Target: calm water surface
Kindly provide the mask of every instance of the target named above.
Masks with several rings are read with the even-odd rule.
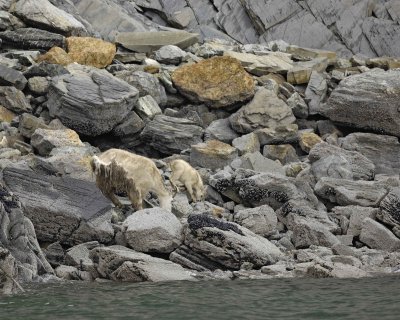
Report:
[[[354,320],[373,319],[385,320],[390,319],[400,319],[400,276],[392,277],[357,279],[288,279],[260,280],[182,282],[128,284],[114,283],[70,283],[38,285],[32,286],[24,294],[7,297],[0,297],[0,319],[128,319],[233,319],[350,319]]]

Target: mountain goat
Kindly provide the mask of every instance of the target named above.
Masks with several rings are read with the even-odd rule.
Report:
[[[152,160],[148,158],[134,154],[124,150],[116,149],[110,149],[98,156],[93,156],[91,162],[92,169],[96,178],[96,184],[106,197],[108,197],[118,208],[123,206],[116,196],[114,192],[125,191],[134,208],[137,210],[143,209],[143,200],[149,192],[154,192],[157,196],[161,207],[167,210],[171,211],[171,205],[172,197],[164,186],[162,177],[158,169]]]
[[[197,170],[193,168],[190,164],[185,161],[180,159],[177,159],[170,162],[170,166],[172,173],[170,179],[171,184],[178,192],[179,190],[177,184],[181,183],[185,186],[191,197],[193,202],[203,200],[205,195],[203,182],[201,177]]]

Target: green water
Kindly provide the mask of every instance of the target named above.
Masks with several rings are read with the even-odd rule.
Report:
[[[0,297],[0,319],[118,319],[246,319],[350,319],[354,320],[373,319],[385,320],[390,319],[400,319],[400,276],[391,277],[356,279],[288,279],[260,280],[181,282],[122,284],[118,283],[62,283],[30,286],[25,294],[8,297]]]

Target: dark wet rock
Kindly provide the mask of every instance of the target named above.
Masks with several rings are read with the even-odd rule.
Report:
[[[159,81],[155,76],[146,72],[138,71],[134,72],[126,71],[116,72],[115,76],[120,79],[125,81],[132,86],[139,90],[139,96],[142,97],[148,95],[152,96],[157,103],[161,106],[164,106],[167,102],[167,98],[166,93],[164,88]]]
[[[314,172],[318,178],[325,176],[335,176],[339,178],[342,177],[347,179],[362,180],[372,180],[375,175],[375,166],[372,161],[367,158],[367,157],[356,151],[349,151],[333,145],[323,142],[313,147],[310,152],[308,158],[310,160]],[[340,166],[336,165],[341,162]]]
[[[23,90],[28,82],[21,72],[4,66],[0,65],[0,84],[3,86],[14,86],[16,89]]]
[[[48,77],[46,76],[52,77],[59,76],[64,74],[68,74],[69,72],[66,68],[62,66],[57,64],[53,64],[45,62],[41,62],[39,63],[34,65],[24,72],[24,76],[29,79],[30,78],[38,76],[41,77]]]
[[[255,234],[249,230],[234,223],[224,222],[210,217],[206,215],[191,215],[188,219],[188,225],[185,232],[185,245],[195,252],[203,255],[212,260],[217,262],[230,269],[239,269],[242,263],[249,262],[256,268],[269,264],[274,264],[282,255],[279,249],[266,239]]]
[[[2,41],[2,45],[6,47],[18,48],[27,50],[32,49],[41,49],[48,50],[53,47],[57,46],[58,47],[65,48],[65,37],[61,35],[54,33],[49,32],[44,30],[32,28],[21,28],[14,31],[8,30],[0,33],[0,38]]]
[[[268,128],[287,125],[294,123],[296,119],[293,114],[291,108],[282,100],[278,98],[275,92],[261,87],[256,93],[252,100],[229,118],[232,127],[236,132],[243,133],[250,133],[257,129]]]
[[[352,133],[343,138],[339,139],[339,143],[342,148],[347,150],[359,152],[373,162],[375,166],[376,175],[381,173],[386,174],[396,175],[400,173],[400,164],[397,159],[400,157],[400,145],[397,137],[391,136],[368,133]]]
[[[143,252],[147,252],[170,253],[182,244],[183,240],[182,230],[182,226],[178,219],[170,212],[160,208],[152,208],[138,211],[131,215],[124,221],[122,226],[124,235],[128,245],[130,247],[136,251]]]
[[[156,258],[146,254],[138,252],[122,246],[112,246],[108,247],[99,247],[90,251],[90,258],[94,261],[96,269],[100,277],[116,281],[129,282],[139,282],[148,281],[152,282],[182,280],[190,280],[194,279],[191,272],[179,265],[167,260]]]
[[[169,155],[176,153],[179,153],[184,150],[190,148],[190,146],[200,142],[203,131],[204,130],[191,121],[189,120],[160,115],[156,115],[153,120],[147,123],[140,136],[141,140],[145,142],[150,146],[162,153]]]
[[[349,77],[340,82],[339,86],[333,91],[324,108],[323,114],[336,123],[360,129],[374,131],[381,134],[400,136],[399,125],[399,114],[397,106],[399,101],[400,71],[395,69],[395,70],[384,71],[380,69],[375,69],[371,71]]]
[[[58,241],[63,244],[70,244],[96,240],[103,243],[107,243],[113,238],[114,232],[111,226],[111,204],[101,193],[93,183],[83,181],[70,178],[63,178],[36,173],[30,169],[8,167],[3,172],[3,178],[7,186],[14,194],[18,196],[24,209],[26,216],[31,219],[36,231],[38,239],[45,242],[53,242]]]
[[[340,205],[356,205],[368,207],[377,207],[382,199],[388,192],[390,188],[389,184],[383,182],[373,181],[364,181],[360,180],[356,181],[351,180],[322,177],[315,186],[315,193],[319,196],[333,203],[336,203]]]
[[[119,123],[123,120],[132,109],[138,97],[138,91],[133,87],[123,81],[112,76],[107,71],[79,65],[75,64],[71,64],[68,68],[69,74],[58,76],[53,78],[50,86],[48,105],[51,116],[59,118],[63,124],[81,134],[95,136],[109,132]]]
[[[400,239],[395,236],[392,232],[380,223],[369,218],[365,218],[362,224],[362,228],[360,236],[360,240],[371,248],[376,249],[392,252],[400,250]]]

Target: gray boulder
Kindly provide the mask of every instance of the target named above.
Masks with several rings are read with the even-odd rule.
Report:
[[[363,222],[361,231],[360,236],[360,240],[371,248],[376,249],[387,251],[391,252],[400,250],[400,241],[391,231],[381,224],[369,218],[365,218]]]
[[[170,253],[182,244],[183,241],[182,226],[178,219],[170,212],[160,208],[153,208],[151,209],[146,209],[135,212],[124,221],[122,226],[124,235],[128,245],[136,251],[143,252],[147,252]]]
[[[217,140],[221,141],[225,143],[230,143],[235,139],[239,137],[239,135],[231,128],[229,119],[227,118],[225,119],[219,119],[214,121],[206,128],[205,132],[205,136],[206,140]]]
[[[245,169],[249,169],[258,172],[265,172],[278,173],[284,175],[285,171],[280,163],[265,157],[258,151],[251,153],[247,153],[239,158],[237,158],[231,163],[231,167],[235,169],[241,168]]]
[[[269,205],[263,205],[258,207],[241,210],[235,213],[232,221],[238,224],[261,236],[266,237],[273,234],[277,231],[277,217],[275,212]]]
[[[16,113],[20,114],[26,112],[31,112],[31,106],[28,100],[22,91],[19,90],[14,87],[10,86],[0,86],[0,105],[4,106],[7,109]]]
[[[153,257],[122,246],[112,246],[108,247],[99,247],[90,251],[90,258],[96,262],[95,266],[100,277],[116,281],[129,282],[140,282],[147,281],[154,282],[184,280],[194,280],[193,273],[179,265],[167,260]]]
[[[162,153],[170,155],[180,152],[191,147],[191,145],[201,142],[201,138],[203,131],[203,129],[190,120],[177,118],[161,115],[156,115],[153,120],[148,122],[141,133],[140,138],[141,140]]]
[[[253,233],[249,230],[240,226],[235,223],[223,222],[205,215],[194,214],[189,216],[188,221],[188,225],[185,232],[185,245],[192,250],[205,256],[211,260],[215,261],[230,269],[239,269],[242,264],[246,262],[250,263],[256,268],[266,265],[276,263],[283,255],[277,247],[266,239]]]
[[[396,187],[391,189],[389,193],[384,197],[380,203],[380,211],[377,216],[378,219],[387,225],[393,227],[400,227],[400,188]]]
[[[275,92],[261,87],[256,93],[253,99],[247,104],[240,109],[229,118],[232,127],[236,132],[243,133],[249,133],[261,128],[275,127],[281,125],[288,125],[294,123],[296,119],[293,114],[291,108],[282,100],[278,98]]]
[[[335,175],[339,177],[348,178],[356,180],[373,180],[375,173],[375,164],[365,156],[356,151],[349,151],[333,145],[323,142],[322,142],[315,145],[310,152],[308,158],[318,176],[323,176],[324,172],[329,175]],[[344,166],[337,166],[337,161]]]
[[[321,103],[325,101],[327,94],[328,85],[327,84],[326,77],[322,74],[316,71],[312,71],[305,93],[306,100],[308,101],[309,111],[309,115],[313,115],[321,113],[321,107],[322,109]]]
[[[86,30],[82,23],[80,22],[68,13],[58,8],[46,0],[18,0],[13,7],[12,13],[20,18],[29,25],[41,27],[41,28],[52,31],[61,33],[67,35],[86,35]]]
[[[68,67],[69,74],[53,77],[48,96],[48,106],[51,116],[59,118],[63,124],[81,134],[92,136],[96,136],[109,132],[119,123],[123,120],[132,109],[138,98],[138,90],[123,81],[112,76],[107,71],[71,63]]]
[[[242,155],[248,152],[252,152],[259,151],[260,149],[260,143],[258,138],[256,134],[254,133],[248,133],[250,134],[243,135],[232,140],[232,146],[236,148],[239,152],[239,155]]]
[[[375,69],[361,74],[348,77],[340,82],[339,86],[333,91],[324,108],[323,114],[334,122],[355,128],[375,131],[381,134],[400,136],[399,114],[397,109],[397,105],[400,98],[400,70],[394,69],[395,70],[384,71],[380,69]]]
[[[27,83],[27,80],[21,72],[5,66],[1,65],[0,66],[0,84],[3,86],[13,86],[17,89],[22,90],[24,89]]]
[[[178,47],[173,45],[168,45],[162,47],[155,52],[155,60],[156,60],[161,63],[177,65],[182,62],[182,60],[186,57],[187,53]]]
[[[340,138],[339,141],[341,148],[351,151],[356,151],[363,155],[375,164],[375,170],[376,174],[382,174],[398,175],[400,172],[400,165],[397,159],[400,157],[400,144],[397,137],[391,136],[368,133],[351,133],[344,138]]]
[[[24,213],[33,223],[39,241],[50,242],[58,241],[63,244],[73,244],[95,240],[104,243],[110,242],[115,234],[111,225],[111,205],[109,200],[105,198],[93,183],[66,177],[63,178],[36,173],[25,166],[19,167],[7,167],[3,172],[3,178],[6,185],[20,200],[24,209]]]
[[[284,144],[296,142],[298,141],[298,124],[288,124],[286,125],[279,125],[275,127],[269,127],[261,129],[254,131],[258,138],[260,145],[262,146],[270,144]]]

